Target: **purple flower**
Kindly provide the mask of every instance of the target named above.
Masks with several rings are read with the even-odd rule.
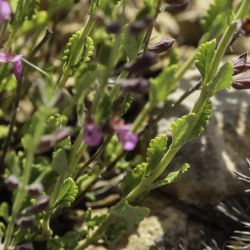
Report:
[[[102,133],[100,129],[97,124],[92,123],[88,123],[90,124],[86,124],[84,128],[84,134],[83,139],[86,144],[90,146],[96,146],[100,144],[102,140]]]
[[[22,74],[23,68],[22,56],[20,55],[13,56],[12,54],[8,53],[6,53],[0,52],[0,62],[6,63],[10,63],[9,62],[13,63],[13,70],[17,80],[19,80]]]
[[[116,130],[117,136],[119,141],[122,145],[125,150],[130,151],[134,150],[137,144],[138,140],[138,136],[131,131],[130,126],[126,125],[124,125]]]
[[[0,23],[1,23],[6,20],[10,20],[11,13],[11,9],[10,5],[7,1],[1,0],[0,1]]]

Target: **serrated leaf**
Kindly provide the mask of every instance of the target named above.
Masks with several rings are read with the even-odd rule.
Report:
[[[74,202],[78,192],[78,188],[73,179],[69,177],[70,178],[65,179],[65,180],[61,189],[58,195],[58,197],[56,201],[56,205],[54,206],[70,207],[70,205]]]
[[[106,239],[110,242],[114,241],[124,233],[128,231],[141,222],[145,217],[149,215],[149,209],[147,208],[136,206],[132,206],[126,201],[113,209],[111,213],[112,219],[111,223],[110,223],[105,232]]]
[[[208,77],[212,62],[215,52],[216,42],[215,38],[214,40],[205,43],[200,46],[197,52],[196,57],[195,64],[202,76],[203,80],[205,83]]]
[[[112,214],[115,217],[123,219],[126,225],[127,230],[131,228],[135,225],[136,225],[140,222],[147,216],[149,215],[149,209],[147,208],[136,206],[134,206],[130,205],[126,200],[125,202],[116,207],[112,212]]]
[[[123,196],[125,196],[141,182],[142,178],[143,177],[145,173],[147,168],[147,164],[146,163],[142,163],[138,165],[132,170],[128,171],[122,182],[121,187],[122,192]]]
[[[167,177],[162,180],[158,181],[154,183],[150,186],[150,189],[154,189],[159,188],[166,185],[170,184],[177,181],[185,172],[187,172],[190,167],[190,165],[186,163],[177,171],[172,172],[167,175]]]
[[[211,96],[215,95],[218,91],[229,88],[231,87],[233,80],[233,75],[234,71],[233,69],[233,65],[231,62],[227,62],[221,67],[217,75],[213,81],[207,86],[208,90],[209,96]]]
[[[73,34],[70,38],[63,53],[63,59],[65,63],[65,67],[67,66],[66,65],[72,69],[76,69],[82,64],[88,62],[93,54],[94,50],[94,45],[93,41],[91,37],[87,37],[85,40],[82,36],[82,30],[80,30]]]
[[[230,7],[231,2],[230,0],[224,1],[226,0],[214,0],[210,5],[206,13],[202,19],[201,21],[201,25],[204,32],[208,32],[213,25],[213,24],[216,20],[218,16],[222,13],[224,13],[224,19],[220,21],[227,21],[227,15],[229,15],[229,10],[231,10],[231,5]]]
[[[210,117],[212,113],[212,104],[210,100],[208,100],[201,111],[198,114],[198,118],[195,125],[193,129],[193,134],[192,132],[191,137],[195,137],[203,133],[204,132],[204,128],[207,124]]]
[[[194,125],[197,116],[195,113],[191,113],[189,114],[184,116],[180,118],[179,118],[171,124],[171,130],[173,138],[172,137],[172,142],[171,147],[176,148],[180,147],[186,143],[189,140],[190,136],[190,132],[191,134],[193,127],[193,123]]]
[[[154,170],[154,169],[159,163],[166,152],[167,148],[167,139],[166,135],[160,135],[153,139],[152,139],[147,150],[147,174]]]
[[[192,113],[189,114],[177,119],[176,121],[171,124],[171,129],[173,137],[171,147],[174,148],[179,148],[184,145],[187,141],[198,136],[203,133],[204,129],[204,127],[207,123],[212,112],[212,106],[210,101],[207,101],[203,108],[198,114]]]
[[[155,78],[154,79],[150,79],[151,84],[150,87],[150,101],[153,105],[154,104],[158,102],[165,101],[170,93],[176,88],[176,84],[174,80],[173,82],[174,76],[178,68],[178,65],[172,65],[168,67],[167,67],[163,70],[161,74]]]
[[[67,155],[64,149],[61,148],[59,149],[53,153],[52,167],[54,171],[55,171],[61,176],[65,176],[68,170],[68,162]]]

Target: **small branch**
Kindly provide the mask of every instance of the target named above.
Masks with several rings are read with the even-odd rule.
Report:
[[[151,37],[154,25],[157,18],[160,12],[160,10],[161,0],[158,0],[157,7],[156,6],[156,11],[153,22],[152,23],[147,31],[145,38],[144,47],[143,53],[145,53],[147,51],[149,42]]]
[[[93,161],[99,158],[105,149],[108,144],[111,140],[113,136],[113,134],[110,135],[105,139],[103,143],[98,149],[92,157],[86,162],[84,164],[81,168],[80,172],[78,174],[75,178],[76,179],[80,176],[81,176],[86,167],[90,165]]]

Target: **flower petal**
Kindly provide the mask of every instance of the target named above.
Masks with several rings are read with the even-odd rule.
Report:
[[[12,10],[11,9],[10,4],[6,1],[1,0],[0,3],[0,22],[2,22],[6,20],[10,20]]]

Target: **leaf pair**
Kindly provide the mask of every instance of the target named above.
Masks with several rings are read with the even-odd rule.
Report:
[[[166,152],[167,148],[167,139],[166,135],[160,135],[153,139],[152,139],[147,150],[147,155],[146,162],[142,163],[138,165],[133,169],[127,172],[126,176],[125,176],[121,187],[123,196],[124,195],[125,196],[137,186],[145,175],[150,175],[155,169],[155,168],[159,163],[163,157]]]

